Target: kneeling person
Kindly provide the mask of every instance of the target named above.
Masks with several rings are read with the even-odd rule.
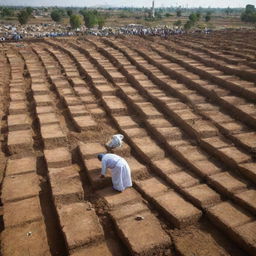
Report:
[[[107,153],[109,154],[98,154],[98,159],[103,162],[102,163],[101,177],[104,178],[108,167],[109,169],[110,167],[112,174],[112,178],[113,188],[116,190],[121,192],[127,188],[132,186],[131,173],[130,168],[126,160],[119,156],[115,154],[111,154]]]

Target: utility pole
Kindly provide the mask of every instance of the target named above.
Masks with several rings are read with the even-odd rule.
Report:
[[[152,18],[155,18],[155,11],[154,0],[152,1],[152,5],[151,14]]]

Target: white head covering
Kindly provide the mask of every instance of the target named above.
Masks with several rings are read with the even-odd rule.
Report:
[[[123,142],[122,139],[123,141],[124,136],[121,134],[116,134],[114,135],[113,135],[111,139],[106,143],[106,147],[107,146],[111,148],[121,147]]]

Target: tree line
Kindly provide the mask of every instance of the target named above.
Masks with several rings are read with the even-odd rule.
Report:
[[[29,7],[25,8],[15,7],[12,8],[8,7],[0,7],[0,17],[4,18],[13,17],[17,17],[20,24],[26,24],[33,16],[39,10],[48,12],[53,21],[57,22],[61,22],[63,18],[68,18],[71,26],[74,29],[79,28],[83,24],[89,28],[96,26],[101,29],[104,25],[106,20],[111,14],[105,11],[107,9],[97,9],[97,10],[85,8],[84,9],[78,8],[33,8]],[[199,21],[203,20],[208,23],[212,18],[212,12],[220,12],[224,13],[228,16],[233,13],[238,14],[239,11],[241,15],[241,21],[245,22],[256,23],[256,11],[254,5],[248,4],[244,9],[234,8],[218,9],[214,8],[210,9],[201,8],[189,9],[192,11],[188,17],[188,19],[184,25],[184,29],[188,30],[195,26],[199,26]],[[144,18],[137,15],[138,11],[145,13],[145,20],[150,21],[158,20],[163,18],[167,18],[175,15],[178,19],[174,24],[176,26],[181,26],[182,22],[179,18],[185,15],[187,18],[188,9],[179,7],[177,8],[170,7],[164,8],[155,8],[155,17],[152,17],[150,8],[130,8],[109,8],[110,11],[115,9],[124,11],[119,16],[119,18],[128,18],[135,14],[134,18]]]
[[[106,15],[103,14],[96,10],[86,9],[87,8],[80,10],[78,14],[74,14],[72,9],[68,9],[67,8],[66,13],[64,9],[56,9],[52,11],[50,15],[53,21],[58,22],[59,22],[67,15],[69,18],[70,24],[73,29],[79,28],[83,23],[84,23],[87,28],[91,28],[97,25],[100,29],[104,26],[106,18]]]
[[[69,18],[70,25],[74,29],[79,28],[84,23],[86,27],[91,28],[97,25],[100,29],[104,26],[106,18],[107,18],[107,14],[98,11],[85,8],[78,11],[77,8],[66,8],[68,9],[60,8],[54,8],[50,13],[51,19],[56,22],[61,22],[63,18]],[[16,10],[15,8],[0,7],[0,17],[4,18],[9,17],[14,17],[16,16],[18,20],[21,25],[27,24],[29,20],[33,17],[33,11],[37,9],[37,8],[26,7],[26,8]],[[75,9],[76,13],[73,13]]]

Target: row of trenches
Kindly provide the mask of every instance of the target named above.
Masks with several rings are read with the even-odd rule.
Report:
[[[32,43],[12,54],[7,54],[11,69],[10,103],[6,134],[9,157],[6,169],[2,192],[4,215],[4,229],[2,237],[2,255],[12,255],[19,250],[36,255],[191,255],[191,250],[198,255],[205,255],[206,251],[213,254],[238,255],[255,254],[255,246],[253,240],[255,206],[253,202],[255,176],[253,172],[254,162],[250,147],[245,143],[231,144],[232,138],[220,135],[220,128],[194,111],[194,107],[188,104],[183,96],[185,92],[172,95],[166,91],[168,81],[173,93],[171,78],[146,62],[144,58],[135,54],[134,50],[126,48],[123,42],[110,42],[89,40],[75,43],[53,40]],[[108,152],[104,145],[115,132],[125,134],[125,142],[123,147],[111,152],[125,157],[132,170],[134,187],[118,195],[112,190],[110,174],[106,179],[99,179],[100,162],[96,158],[98,153]],[[143,71],[143,66],[156,75],[151,77]],[[12,213],[17,211],[22,213],[17,217]],[[236,241],[240,248],[234,246],[231,241]],[[178,86],[175,92],[180,92]]]

